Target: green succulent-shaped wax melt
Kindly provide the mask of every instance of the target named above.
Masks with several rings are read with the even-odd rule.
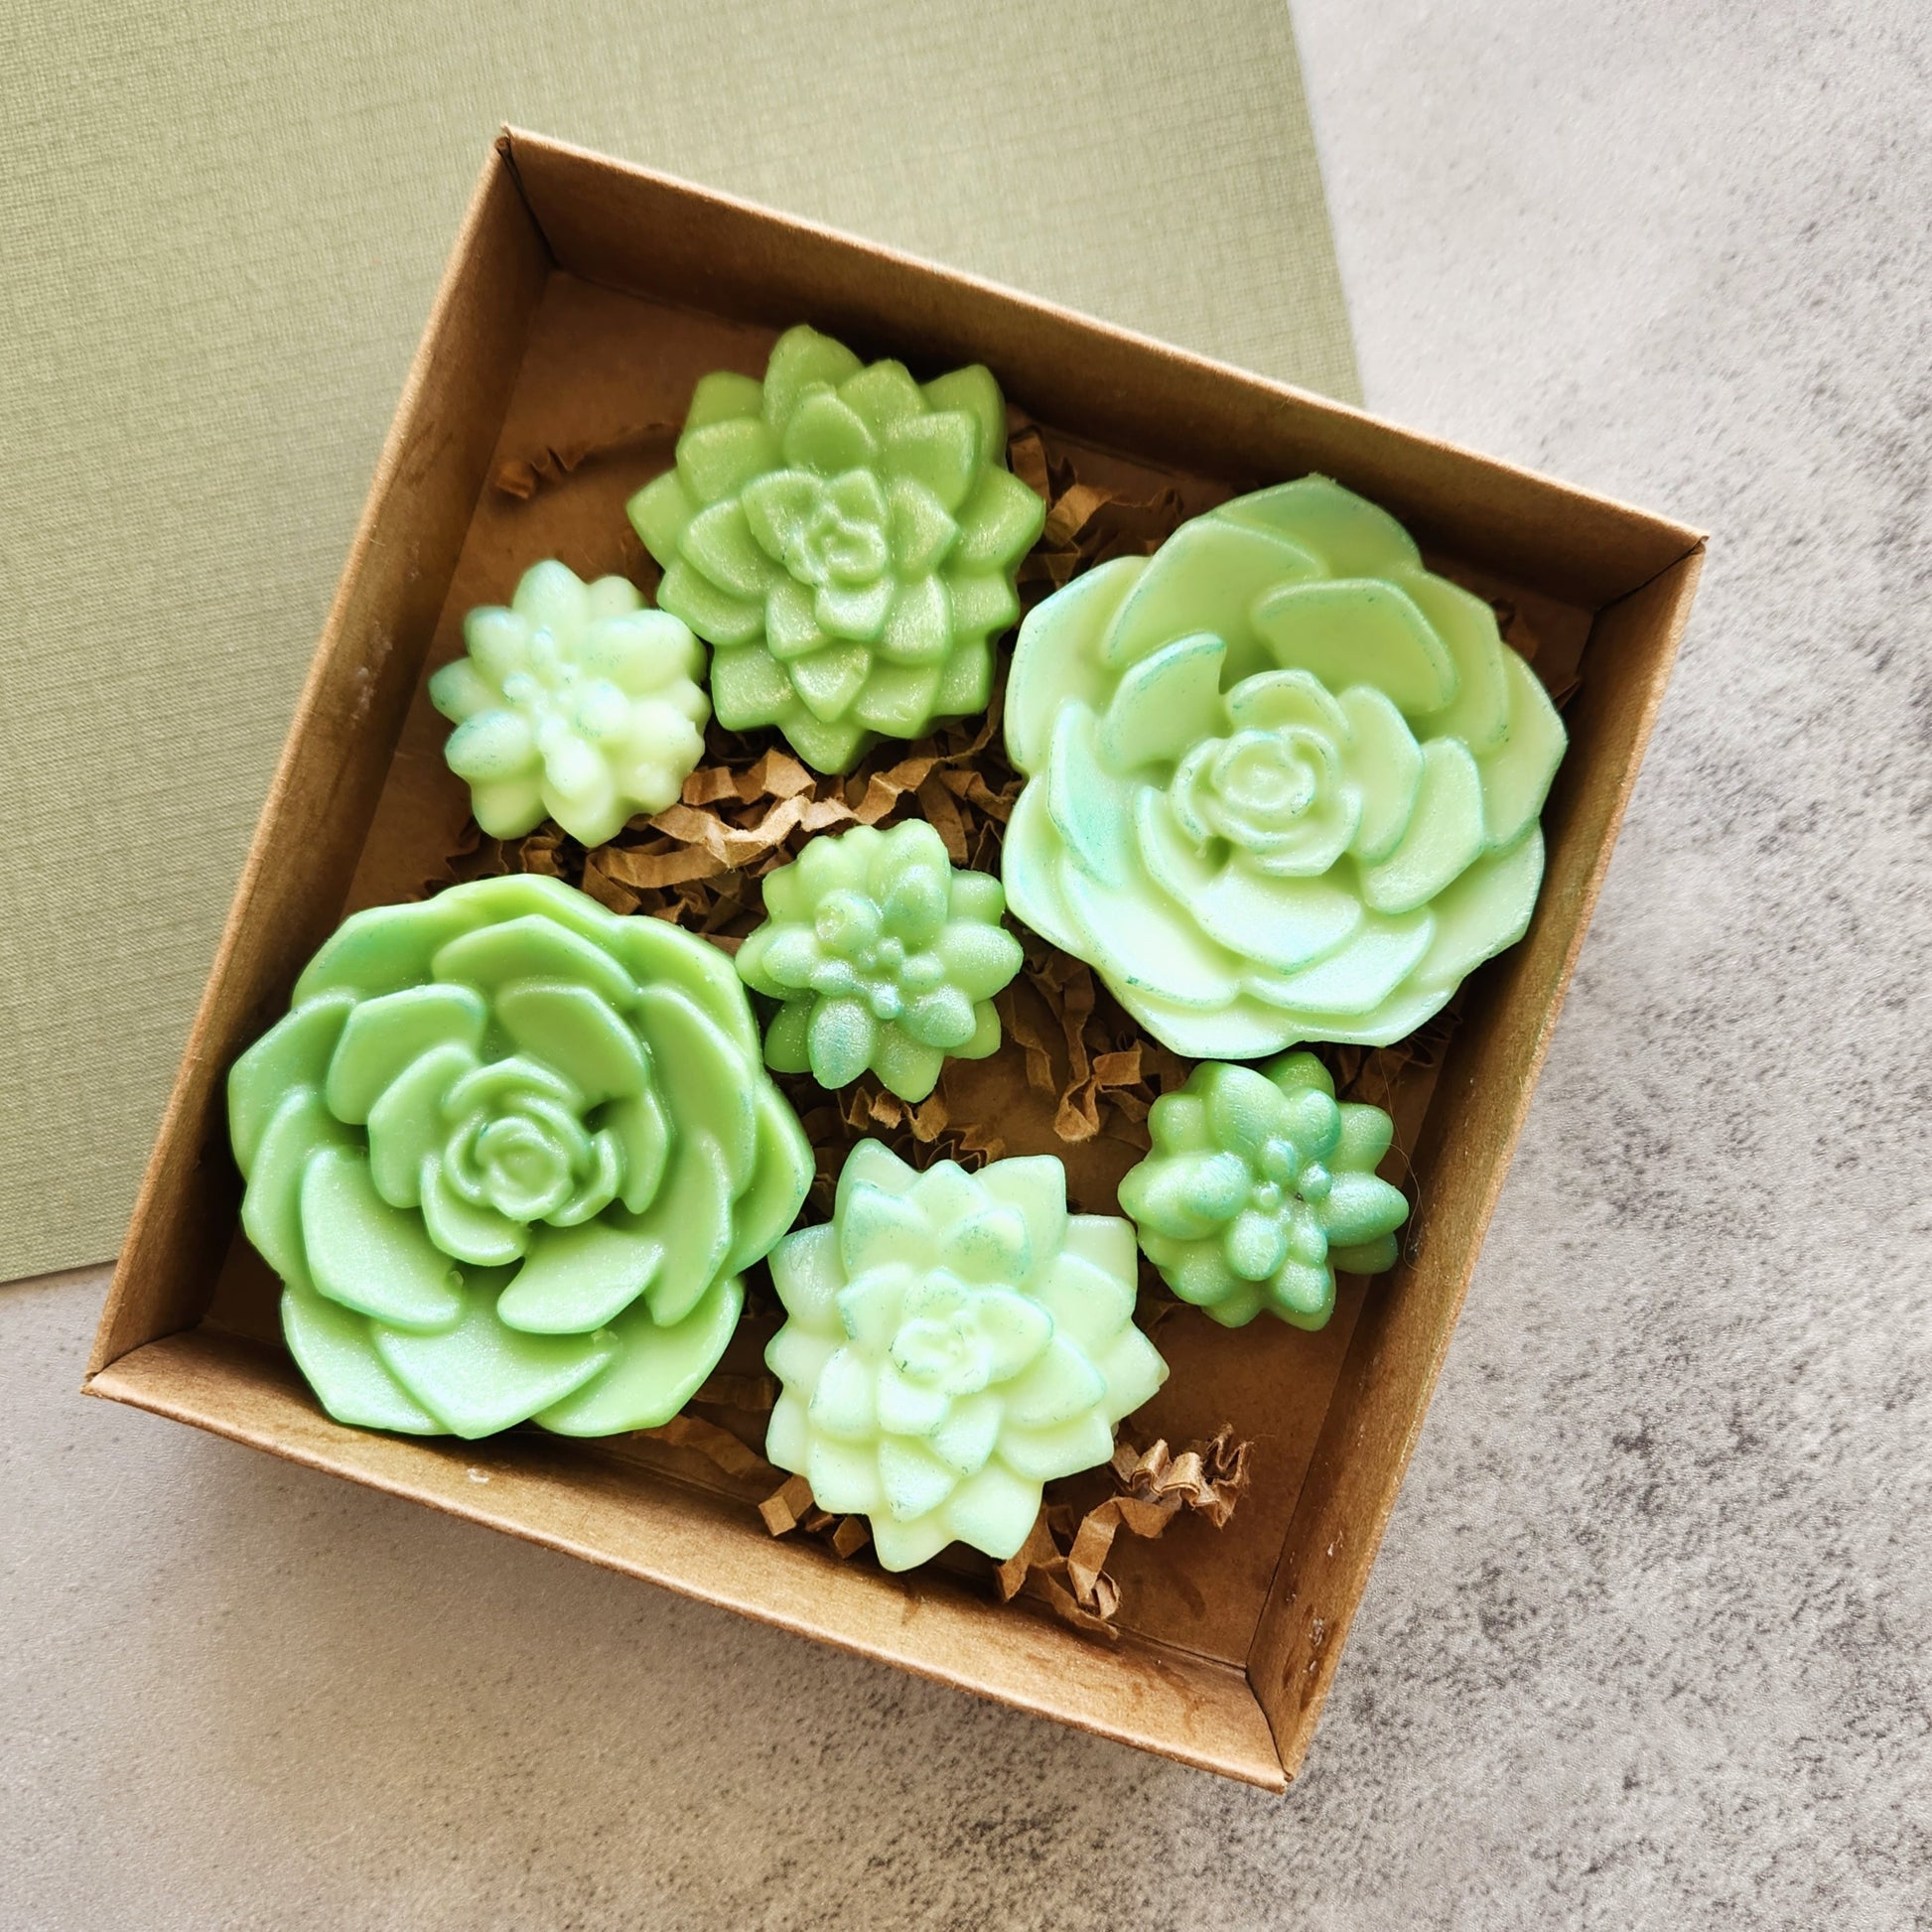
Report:
[[[1148,1118],[1153,1150],[1119,1184],[1119,1202],[1137,1225],[1141,1246],[1175,1293],[1226,1326],[1243,1326],[1264,1309],[1297,1327],[1315,1329],[1326,1324],[1334,1304],[1334,1269],[1369,1275],[1393,1267],[1398,1251],[1394,1232],[1410,1211],[1403,1193],[1373,1173],[1392,1141],[1391,1117],[1371,1105],[1336,1102],[1330,1077],[1313,1054],[1289,1053],[1265,1069],[1218,1063],[1199,1064],[1181,1088],[1157,1100]]]
[[[657,919],[617,916],[560,881],[515,875],[456,887],[427,901],[374,908],[348,918],[302,973],[289,1014],[237,1060],[227,1081],[231,1143],[246,1182],[241,1225],[284,1284],[283,1326],[291,1351],[328,1411],[345,1424],[477,1438],[530,1419],[560,1434],[595,1437],[658,1425],[681,1408],[717,1363],[743,1309],[739,1271],[764,1255],[797,1215],[814,1168],[800,1123],[760,1066],[750,1003],[723,953]]]
[[[762,887],[768,921],[750,935],[736,957],[739,974],[756,993],[783,1002],[765,1036],[765,1062],[778,1072],[809,1072],[826,1088],[844,1087],[869,1068],[899,1098],[919,1102],[932,1092],[946,1055],[982,1059],[998,1048],[1002,1028],[991,998],[1020,970],[1023,947],[1000,923],[1005,904],[1001,882],[987,874],[953,870],[940,835],[925,821],[907,821],[887,831],[864,827],[810,841],[797,861],[766,876]]]
[[[1538,818],[1566,743],[1563,724],[1532,668],[1502,641],[1489,605],[1426,567],[1412,537],[1386,512],[1323,477],[1312,476],[1231,501],[1182,525],[1152,558],[1116,558],[1078,577],[1028,614],[1004,698],[1008,752],[1029,780],[1010,818],[1001,865],[1014,914],[1051,943],[1092,965],[1136,1021],[1188,1058],[1251,1060],[1309,1039],[1389,1044],[1439,1012],[1470,969],[1524,935],[1536,901],[1545,858]]]
[[[779,338],[762,380],[720,372],[698,382],[672,469],[631,498],[629,518],[664,573],[657,600],[714,647],[710,687],[718,721],[733,730],[775,724],[804,761],[827,773],[847,770],[875,734],[917,739],[938,719],[976,713],[990,701],[993,639],[1019,617],[1014,574],[1043,526],[1044,504],[1005,468],[1006,408],[993,376],[977,364],[919,385],[897,360],[864,364],[848,348],[804,326]]]
[[[643,610],[641,596],[627,580],[610,575],[587,585],[559,561],[537,563],[522,576],[509,606],[472,610],[465,622],[466,655],[439,669],[429,681],[431,701],[458,724],[446,747],[446,761],[471,785],[474,815],[484,832],[499,838],[521,837],[548,815],[586,846],[609,842],[634,813],[661,811],[677,799],[683,781],[701,758],[710,705],[698,682],[705,654],[685,622],[662,611]]]
[[[949,1161],[918,1173],[872,1140],[854,1147],[839,1179],[833,1223],[792,1234],[771,1253],[772,1279],[789,1317],[767,1347],[766,1362],[783,1384],[768,1427],[766,1454],[778,1467],[805,1474],[822,1509],[868,1515],[881,1564],[897,1572],[925,1561],[958,1539],[1003,1562],[1021,1547],[1038,1513],[1042,1483],[1106,1461],[1118,1423],[1161,1388],[1168,1366],[1133,1322],[1136,1272],[1132,1228],[1117,1216],[1068,1215],[1063,1165],[1052,1156],[1000,1160],[971,1175]]]

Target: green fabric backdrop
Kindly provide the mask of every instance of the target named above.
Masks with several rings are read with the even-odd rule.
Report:
[[[1285,0],[1045,7],[1023,0],[779,0],[760,8],[702,0],[478,0],[433,6],[330,0],[174,0],[73,6],[14,6],[0,79],[0,172],[7,207],[0,299],[0,739],[13,849],[0,915],[0,1060],[7,1077],[0,1175],[0,1280],[105,1259],[115,1250],[251,828],[413,345],[486,143],[504,119],[681,173],[1017,285],[1216,355],[1352,400],[1354,367]]]

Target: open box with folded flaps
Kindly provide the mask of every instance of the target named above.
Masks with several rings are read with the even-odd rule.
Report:
[[[1301,1765],[1471,1273],[1666,682],[1703,557],[1698,532],[986,284],[541,138],[507,131],[490,152],[409,380],[247,863],[141,1193],[89,1366],[88,1388],[869,1655],[1217,1772],[1279,1788]],[[1206,1439],[1226,1423],[1252,1444],[1252,1486],[1226,1528],[1183,1517],[1158,1542],[1119,1549],[1120,1640],[1108,1643],[997,1595],[969,1569],[931,1567],[896,1577],[814,1541],[772,1538],[742,1480],[674,1442],[571,1443],[526,1430],[475,1444],[400,1439],[342,1428],[323,1415],[275,1337],[276,1284],[236,1228],[240,1183],[226,1145],[222,1084],[236,1055],[280,1017],[300,968],[347,910],[419,896],[476,843],[424,682],[459,650],[464,613],[505,599],[524,565],[554,555],[582,574],[654,575],[623,515],[624,498],[665,465],[694,381],[715,367],[759,373],[775,335],[800,319],[923,375],[983,360],[1058,464],[1095,489],[1197,506],[1313,470],[1337,478],[1408,524],[1434,567],[1522,615],[1546,680],[1561,666],[1571,744],[1545,811],[1546,881],[1528,937],[1469,979],[1439,1044],[1389,1084],[1414,1211],[1399,1267],[1369,1283],[1344,1280],[1333,1320],[1310,1334],[1267,1319],[1232,1333],[1185,1309],[1159,1321],[1170,1383],[1132,1422],[1137,1441]],[[1063,1154],[1074,1206],[1103,1213],[1136,1150],[1103,1132],[1067,1142],[1017,1048],[973,1066],[952,1106],[1002,1121],[1005,1152]],[[736,1341],[727,1371],[757,1367],[756,1321]]]

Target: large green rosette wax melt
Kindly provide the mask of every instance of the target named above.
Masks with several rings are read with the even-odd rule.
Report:
[[[1225,1326],[1242,1326],[1264,1310],[1303,1329],[1322,1328],[1334,1309],[1336,1268],[1363,1275],[1384,1272],[1398,1259],[1396,1232],[1410,1211],[1404,1194],[1373,1172],[1392,1142],[1392,1118],[1376,1106],[1335,1101],[1331,1077],[1313,1055],[1300,1051],[1262,1069],[1218,1063],[1198,1065],[1181,1088],[1157,1099],[1148,1118],[1153,1152],[1121,1178],[1119,1200],[1136,1225],[1142,1247],[1175,1293]]]
[[[768,920],[750,935],[736,956],[737,972],[754,991],[782,1003],[766,1034],[765,1064],[780,1072],[809,1072],[826,1089],[847,1086],[869,1067],[903,1101],[922,1102],[933,1090],[947,1055],[983,1059],[999,1048],[1002,1027],[992,998],[1014,978],[1023,963],[1023,947],[1000,923],[1005,902],[1000,881],[987,874],[953,869],[940,834],[927,822],[908,820],[885,832],[865,826],[810,841],[796,862],[768,873],[761,885]]]
[[[1006,698],[1006,735],[1012,761],[1029,776],[1004,842],[1003,876],[1013,912],[1053,944],[1091,964],[1131,1015],[1175,1052],[1200,1059],[1254,1059],[1306,1039],[1387,1045],[1437,1014],[1468,971],[1524,934],[1544,870],[1539,814],[1567,740],[1554,707],[1529,665],[1502,642],[1488,605],[1424,567],[1414,541],[1387,513],[1324,478],[1311,477],[1238,499],[1181,526],[1153,557],[1105,562],[1035,607],[1023,625]]]
[[[947,1161],[918,1173],[873,1140],[854,1146],[840,1176],[833,1223],[792,1234],[771,1253],[771,1276],[789,1318],[767,1347],[766,1363],[784,1384],[767,1430],[766,1456],[780,1468],[805,1474],[820,1508],[869,1517],[879,1560],[891,1572],[914,1567],[958,1539],[1003,1562],[1023,1545],[1040,1509],[1042,1483],[1107,1461],[1118,1422],[1151,1398],[1167,1378],[1167,1364],[1133,1322],[1136,1271],[1133,1229],[1118,1216],[1068,1215],[1063,1165],[1053,1156],[1005,1159],[971,1174]]]
[[[289,1015],[235,1063],[228,1085],[231,1142],[246,1182],[241,1225],[284,1284],[283,1328],[295,1358],[331,1415],[352,1426],[477,1438],[530,1419],[564,1435],[601,1436],[658,1425],[679,1410],[714,1367],[742,1312],[740,1270],[763,1256],[797,1216],[814,1167],[800,1124],[763,1071],[749,1003],[725,954],[659,920],[619,917],[560,881],[519,875],[458,886],[427,901],[369,909],[346,920],[301,975]]]
[[[672,469],[630,499],[629,518],[664,574],[657,601],[714,647],[710,688],[717,721],[732,730],[776,725],[802,759],[824,772],[845,772],[876,735],[915,740],[941,719],[980,712],[990,700],[993,639],[1020,616],[1014,575],[1044,523],[1041,499],[1006,470],[1006,407],[991,373],[976,364],[919,385],[897,360],[865,364],[844,345],[801,325],[774,345],[763,381],[723,371],[698,382]]]

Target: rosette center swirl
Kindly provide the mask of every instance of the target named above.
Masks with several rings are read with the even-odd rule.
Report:
[[[828,483],[813,480],[813,491],[804,515],[783,540],[783,562],[794,579],[815,589],[835,584],[857,589],[872,585],[886,573],[891,559],[886,524],[886,501],[877,481],[866,471],[850,471]]]
[[[475,1206],[490,1208],[516,1224],[546,1221],[558,1226],[573,1226],[603,1211],[619,1195],[628,1175],[621,1142],[610,1126],[589,1127],[581,1101],[563,1080],[534,1061],[512,1059],[480,1069],[484,1078],[462,1083],[445,1101],[444,1114],[454,1120],[443,1153],[452,1187]]]

